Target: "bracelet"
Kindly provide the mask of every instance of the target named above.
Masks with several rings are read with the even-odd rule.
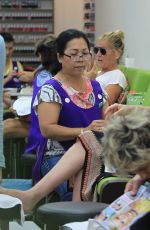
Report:
[[[84,130],[83,132],[83,128],[81,128],[81,130],[80,134],[83,134]]]

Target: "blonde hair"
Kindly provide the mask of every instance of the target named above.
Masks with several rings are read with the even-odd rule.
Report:
[[[101,36],[100,36],[98,40],[100,41],[104,40],[108,40],[111,44],[112,48],[119,52],[120,55],[118,61],[119,63],[119,61],[122,56],[124,52],[124,32],[121,30],[117,30],[113,32],[109,32],[105,33]]]
[[[113,167],[120,173],[128,173],[137,170],[142,167],[150,161],[150,110],[144,110],[140,109],[136,109],[128,110],[125,115],[115,115],[110,119],[109,124],[104,131],[103,144],[103,153],[105,164]]]

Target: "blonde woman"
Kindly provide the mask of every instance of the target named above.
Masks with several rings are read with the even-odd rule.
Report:
[[[127,82],[125,77],[123,73],[119,68],[119,63],[122,56],[124,52],[124,32],[120,30],[115,30],[117,31],[105,33],[98,39],[97,44],[94,48],[93,50],[95,54],[96,61],[101,70],[98,73],[98,77],[97,75],[96,79],[100,84],[103,89],[107,92],[109,99],[109,104],[112,104],[118,101],[121,102],[122,98],[120,96],[123,91],[127,88]]]

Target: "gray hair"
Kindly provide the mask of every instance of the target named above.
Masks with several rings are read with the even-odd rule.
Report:
[[[105,163],[111,167],[113,167],[120,173],[127,173],[138,169],[146,164],[150,161],[150,110],[145,110],[141,109],[134,109],[130,110],[124,115],[117,116],[113,115],[110,120],[104,132],[103,143],[103,154]]]

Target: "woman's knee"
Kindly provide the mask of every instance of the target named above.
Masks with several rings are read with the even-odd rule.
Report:
[[[27,135],[29,128],[29,124],[26,124],[27,127],[26,128],[24,124],[23,123],[22,125],[23,121],[21,121],[18,119],[12,119],[10,118],[6,120],[3,123],[4,136],[5,138],[8,137],[20,137],[18,136],[22,137],[23,134],[24,136]]]
[[[14,119],[13,118],[9,118],[3,121],[3,125],[4,129],[7,129],[15,127],[14,126]]]

